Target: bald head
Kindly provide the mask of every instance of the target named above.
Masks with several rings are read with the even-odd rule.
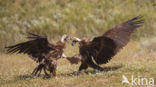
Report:
[[[63,42],[67,42],[71,39],[70,38],[68,35],[64,34],[61,39],[61,42],[65,43]]]

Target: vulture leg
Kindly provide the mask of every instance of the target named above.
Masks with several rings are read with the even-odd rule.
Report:
[[[41,65],[42,64],[38,65],[38,66],[34,74],[36,77],[36,75],[40,69]]]
[[[41,72],[44,67],[43,63],[42,65],[41,63],[40,66],[38,70],[39,74],[38,72],[38,76],[40,76]]]
[[[78,71],[80,72],[81,71],[84,69],[87,69],[88,67],[88,66],[85,62],[81,62],[83,63],[81,64]]]
[[[97,65],[93,62],[91,58],[88,58],[87,61],[87,65],[95,69],[102,71],[105,70],[103,68]]]
[[[49,75],[46,71],[46,68],[44,68],[44,72],[46,76],[50,76]]]
[[[56,74],[56,66],[55,64],[51,71],[52,74],[55,78]]]
[[[38,67],[38,66],[33,70],[32,74],[33,76],[36,71]]]
[[[82,62],[79,68],[78,72],[74,72],[75,75],[79,75],[82,70],[84,69],[85,71],[88,67],[88,65],[84,62]]]
[[[53,66],[52,68],[51,66],[50,73],[51,74],[55,77],[56,75],[56,70]]]
[[[39,72],[40,75],[42,69],[44,65],[42,64],[39,65],[33,70],[32,74],[36,76],[37,73]]]
[[[46,71],[46,66],[44,66],[44,69],[43,67],[45,75],[44,78],[50,78],[50,76]]]
[[[52,66],[50,70],[50,72],[55,78],[56,74],[56,69],[57,65],[56,64],[52,64]]]

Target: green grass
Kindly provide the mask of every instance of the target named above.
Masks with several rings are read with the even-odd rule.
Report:
[[[24,38],[26,34],[26,32],[31,32],[43,35],[47,35],[51,40],[59,40],[61,35],[66,34],[81,37],[88,37],[92,38],[95,36],[102,34],[108,29],[112,28],[112,27],[133,17],[140,15],[144,16],[145,22],[142,27],[137,30],[133,35],[133,39],[138,39],[141,37],[148,37],[155,36],[156,34],[156,21],[156,5],[155,7],[156,1],[154,0],[100,0],[4,0],[0,0],[0,50],[4,52],[4,46],[9,45],[10,45],[26,40],[22,38]]]
[[[43,79],[43,74],[39,77],[35,77],[31,76],[31,73],[37,64],[26,55],[13,55],[1,54],[0,57],[0,87],[106,87],[134,87],[126,84],[122,84],[122,75],[126,75],[128,78],[132,75],[136,76],[151,78],[151,77],[155,79],[156,81],[156,62],[155,64],[156,58],[156,53],[155,51],[151,52],[147,49],[144,47],[140,47],[140,42],[131,41],[128,45],[111,60],[108,64],[102,65],[102,67],[109,68],[111,69],[102,72],[94,70],[90,67],[86,72],[86,74],[83,70],[82,73],[78,76],[73,75],[72,73],[78,70],[79,64],[77,65],[72,65],[65,59],[60,59],[58,62],[57,75],[55,78],[53,77],[49,79]],[[68,46],[65,50],[65,55],[70,56],[76,53],[77,53],[77,47],[71,48],[71,46]]]

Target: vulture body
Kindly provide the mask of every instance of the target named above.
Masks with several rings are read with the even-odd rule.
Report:
[[[129,42],[131,34],[135,30],[139,27],[140,27],[143,22],[145,22],[140,18],[142,17],[137,16],[123,23],[117,25],[113,28],[105,32],[103,35],[96,37],[91,41],[90,41],[86,39],[82,39],[82,40],[78,38],[74,37],[72,43],[73,46],[77,41],[79,44],[79,52],[81,56],[81,64],[79,68],[79,72],[80,71],[84,69],[88,69],[86,68],[91,67],[95,69],[102,70],[104,69],[98,65],[103,64],[104,64],[108,63],[111,58],[118,52]],[[92,59],[94,59],[96,63],[96,64],[94,63]]]
[[[43,36],[35,35],[37,34],[27,33],[29,34],[27,38],[30,40],[22,43],[21,43],[11,46],[6,47],[7,49],[7,53],[15,53],[20,54],[18,53],[28,54],[32,59],[38,63],[40,64],[34,69],[34,70],[32,74],[37,75],[35,74],[40,73],[38,74],[39,76],[42,70],[43,68],[44,70],[45,76],[49,76],[49,75],[46,71],[46,70],[51,71],[49,72],[53,74],[53,76],[56,76],[56,74],[57,60],[60,59],[63,55],[63,50],[65,47],[65,43],[70,39],[67,35],[63,35],[61,41],[59,41],[55,44],[53,44],[49,43],[47,37]]]

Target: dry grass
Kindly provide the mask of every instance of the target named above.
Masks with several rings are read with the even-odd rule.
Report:
[[[70,65],[68,61],[64,59],[60,59],[58,64],[57,73],[57,77],[48,79],[43,79],[43,75],[39,77],[32,77],[31,74],[32,71],[37,64],[36,64],[26,55],[12,55],[0,54],[0,87],[105,87],[128,87],[129,85],[120,83],[122,82],[122,75],[131,76],[131,75],[145,77],[152,77],[156,79],[156,62],[155,64],[156,58],[156,52],[148,52],[148,50],[141,48],[138,42],[131,41],[126,47],[107,64],[102,66],[108,69],[106,70],[108,71],[99,72],[101,71],[96,71],[90,68],[88,69],[86,73],[82,72],[79,76],[75,76],[71,74],[73,72],[78,70],[79,65]],[[66,55],[70,56],[77,52],[77,48],[71,48],[70,46],[65,50],[67,50]]]

